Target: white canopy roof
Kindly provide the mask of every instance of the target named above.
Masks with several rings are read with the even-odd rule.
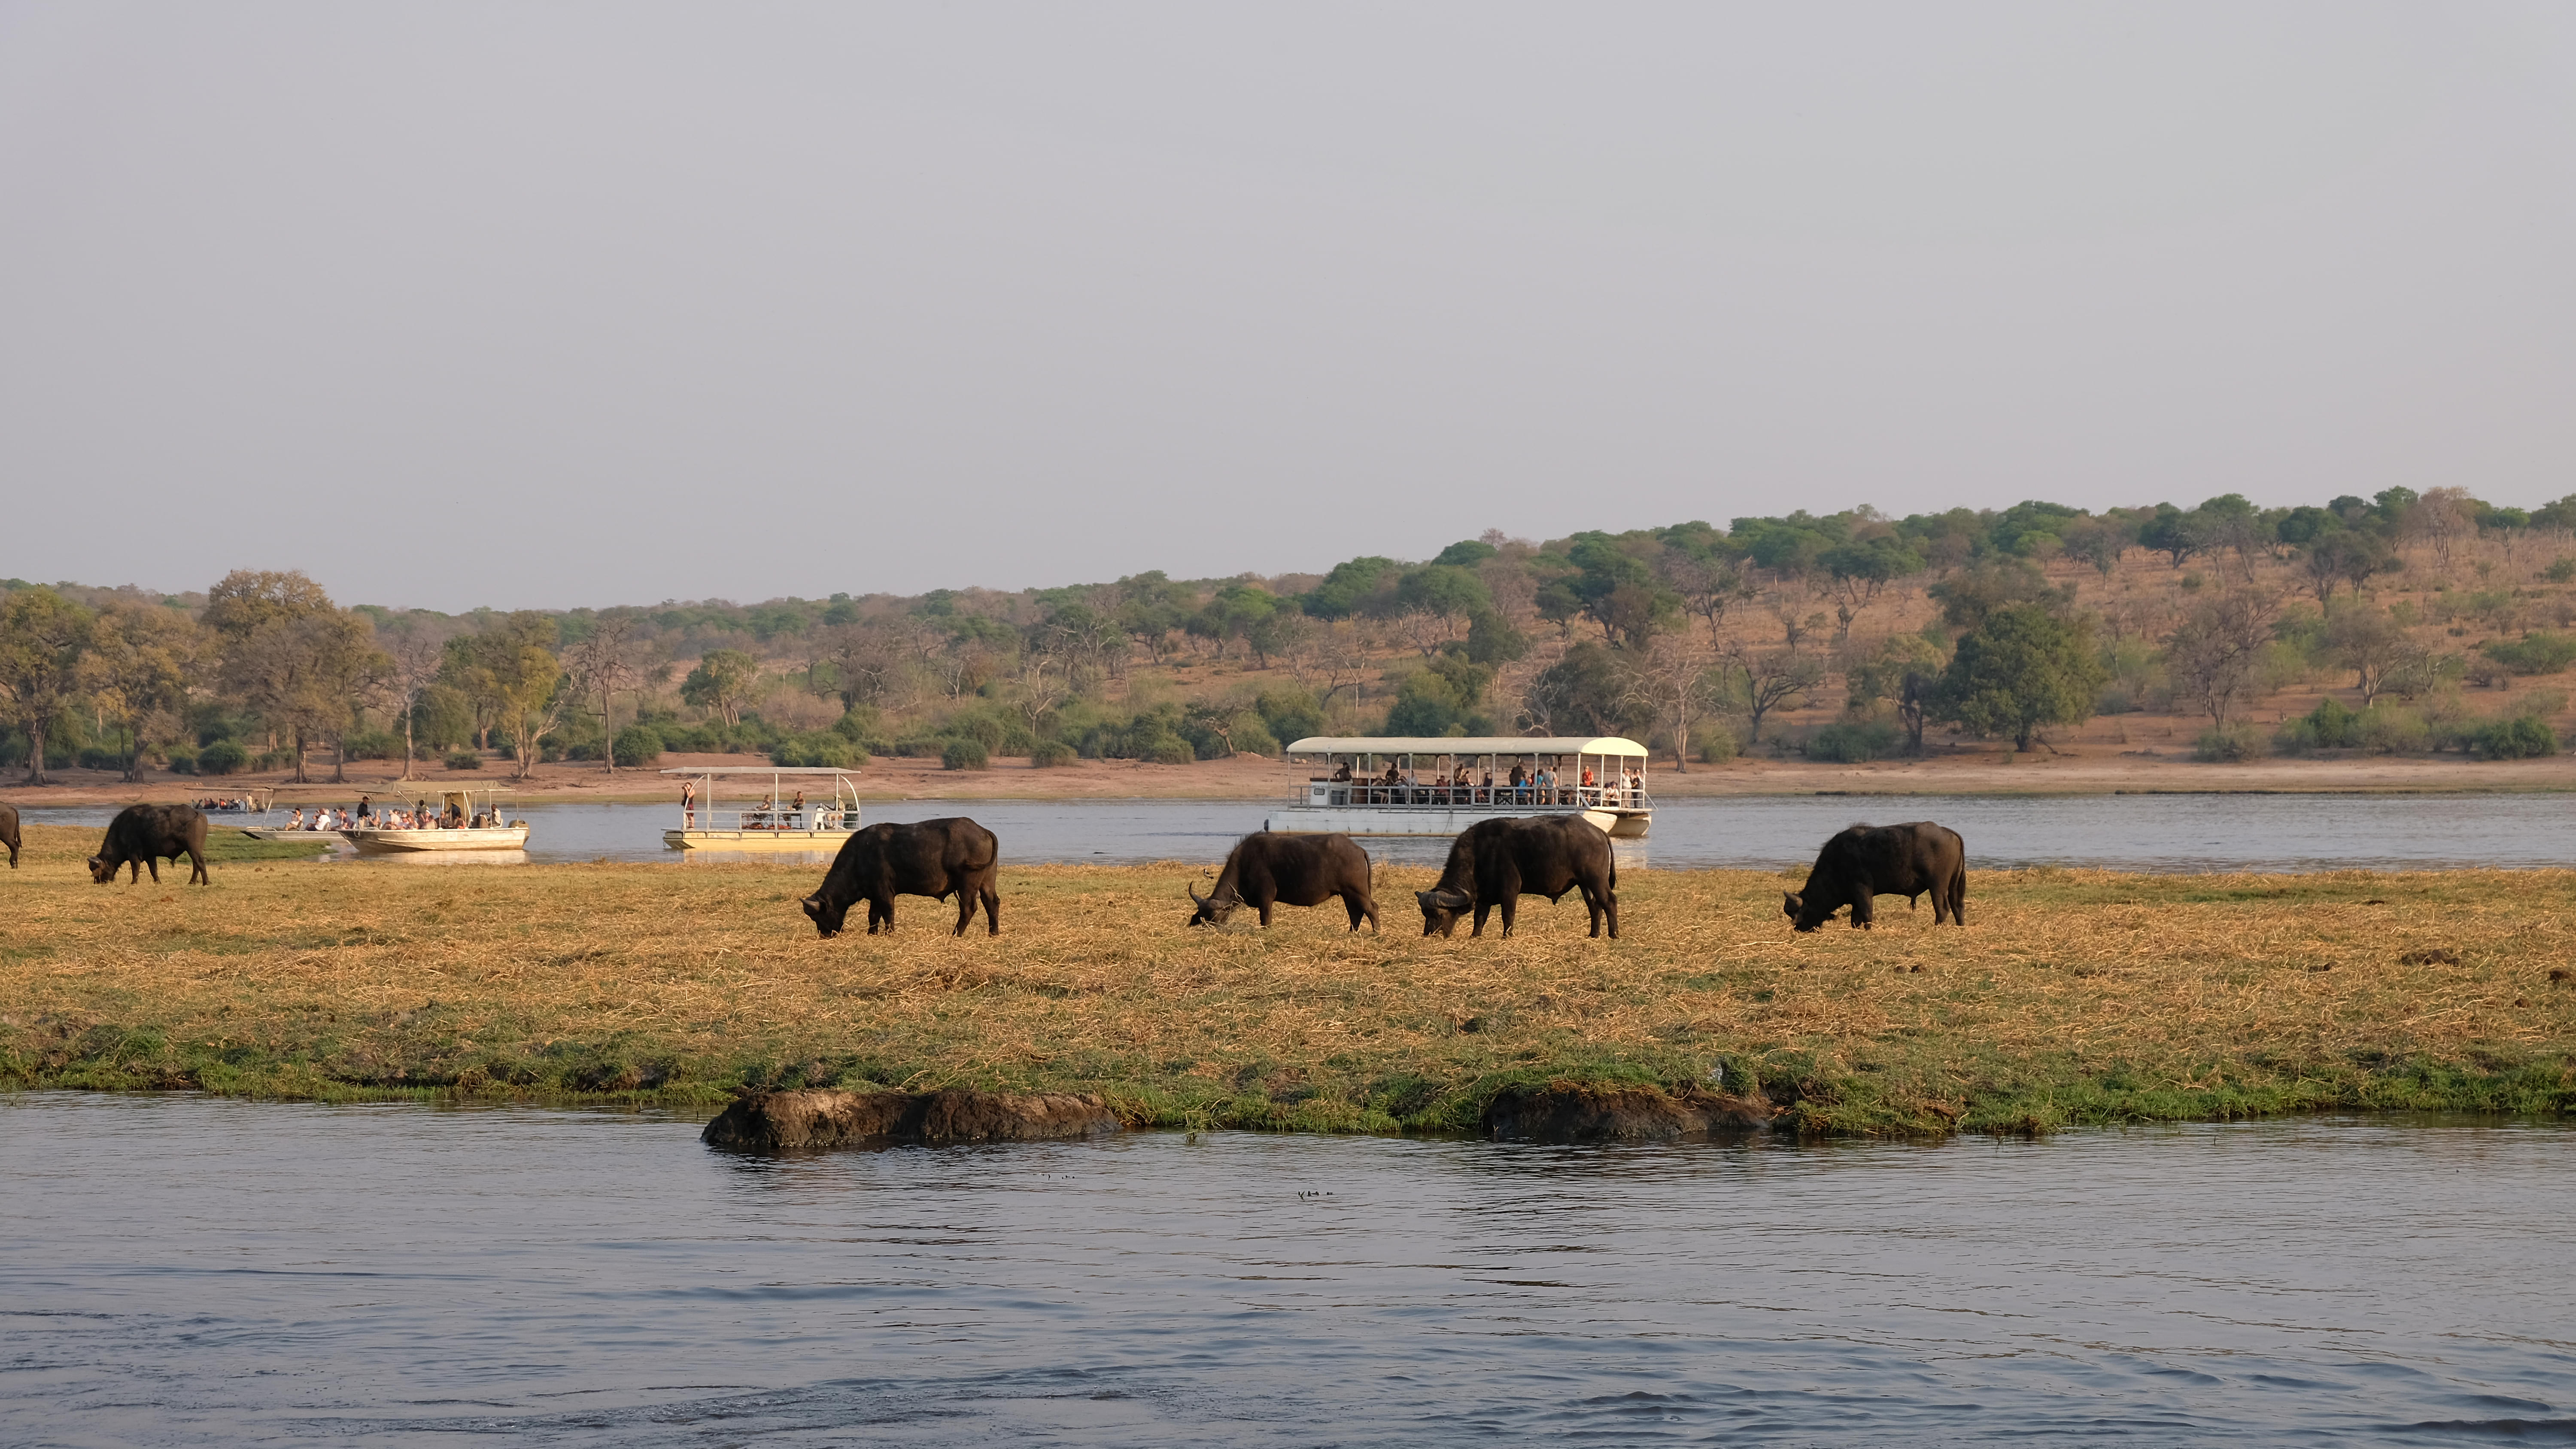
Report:
[[[1622,737],[1307,737],[1285,747],[1288,755],[1370,754],[1380,756],[1423,755],[1515,756],[1584,754],[1647,757],[1647,747]]]

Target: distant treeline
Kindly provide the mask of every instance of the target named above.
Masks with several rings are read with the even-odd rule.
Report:
[[[2442,591],[2458,554],[2565,583],[2575,578],[2576,495],[2534,510],[2495,506],[2458,489],[2398,490],[2265,510],[2236,495],[2095,512],[2044,502],[1889,518],[1868,507],[1526,541],[1491,532],[1414,561],[1363,555],[1311,574],[1182,580],[1157,570],[1100,583],[1008,592],[982,589],[464,614],[337,604],[303,574],[236,571],[198,595],[0,580],[0,764],[210,773],[307,767],[312,757],[445,759],[455,767],[564,757],[648,764],[665,751],[764,751],[785,763],[852,764],[874,753],[930,755],[969,769],[993,755],[1181,761],[1276,749],[1305,733],[1633,733],[1683,763],[1761,744],[1766,724],[1842,681],[1844,710],[1798,741],[1810,754],[1849,759],[1919,748],[1931,723],[2029,746],[2048,728],[2151,702],[2208,716],[2205,753],[2245,753],[2244,708],[2302,670],[2349,670],[2362,708],[2285,732],[2274,748],[2465,748],[2534,753],[2533,710],[2478,722],[2436,700],[2402,721],[2381,696],[2417,702],[2464,681],[2563,671],[2576,644],[2537,627],[2520,590],[2463,593],[2498,636],[2462,653],[2428,645],[2414,606],[2354,607],[2363,590],[2415,560]],[[2085,600],[2084,570],[2106,581],[2144,559],[2178,579],[2170,617]],[[1939,608],[1928,628],[1855,635],[1882,600],[1921,591]]]

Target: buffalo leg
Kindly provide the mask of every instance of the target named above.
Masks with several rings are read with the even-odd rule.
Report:
[[[959,912],[952,936],[963,937],[972,920],[977,907],[977,897],[972,890],[961,886],[956,893]]]
[[[988,935],[997,936],[999,932],[998,913],[999,899],[997,889],[987,884],[979,891],[988,926]]]
[[[1955,926],[1964,926],[1965,873],[1963,869],[1950,881],[1948,889],[1951,923]]]
[[[1476,907],[1471,937],[1481,936],[1493,907],[1489,902],[1479,901]],[[1508,935],[1510,916],[1507,908],[1504,915],[1506,933]]]
[[[1265,900],[1258,903],[1257,912],[1259,923],[1265,930],[1272,925],[1272,913],[1274,902]]]
[[[1367,920],[1373,932],[1379,928],[1374,903],[1356,892],[1345,892],[1342,897],[1349,919],[1349,928],[1352,933],[1358,932],[1363,919]]]
[[[1507,939],[1512,935],[1516,922],[1517,894],[1505,894],[1498,905],[1502,923],[1502,936]]]
[[[894,924],[891,898],[872,898],[869,903],[868,922],[868,934],[878,934],[881,927],[884,932],[891,933]]]
[[[1850,915],[1852,928],[1866,930],[1872,928],[1874,917],[1874,899],[1872,895],[1864,893],[1857,896],[1852,903]]]
[[[190,879],[190,884],[210,884],[210,876],[207,870],[204,857],[193,845],[188,852],[192,863],[192,869]]]

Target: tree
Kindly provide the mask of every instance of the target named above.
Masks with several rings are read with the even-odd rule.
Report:
[[[2053,609],[2062,607],[2070,597],[2049,585],[2039,568],[2023,560],[1999,560],[1964,571],[1933,585],[1927,594],[1942,605],[1944,622],[1952,628],[1972,632],[1992,613],[2007,606],[2033,604]]]
[[[417,747],[414,725],[425,693],[438,679],[444,658],[444,650],[416,625],[399,633],[385,650],[385,663],[379,677],[385,701],[399,710],[403,722],[404,756],[399,779],[409,781]]]
[[[77,694],[79,662],[88,645],[92,614],[48,588],[34,587],[11,591],[0,605],[0,702],[6,705],[8,718],[26,732],[30,745],[29,770],[24,783],[35,786],[49,783],[44,773],[46,740],[54,722],[68,709]]]
[[[536,767],[543,739],[555,729],[565,706],[572,702],[572,691],[562,689],[563,666],[551,647],[559,634],[551,617],[533,610],[509,614],[484,631],[463,641],[476,685],[495,702],[499,726],[512,744],[516,778],[526,779]],[[747,658],[741,651],[713,651]]]
[[[729,728],[739,724],[742,708],[749,702],[758,674],[758,661],[745,651],[729,649],[710,650],[683,680],[680,691],[684,703],[716,713]]]
[[[1836,642],[1847,642],[1854,619],[1892,582],[1924,571],[1924,561],[1891,534],[1880,534],[1869,538],[1849,540],[1825,552],[1819,561],[1826,574],[1836,605],[1837,625]]]
[[[327,611],[335,606],[320,585],[300,571],[234,570],[210,588],[200,622],[232,644],[245,640],[265,625]]]
[[[2096,517],[2070,519],[2061,529],[2059,535],[2067,557],[2089,565],[2106,579],[2115,573],[2124,554],[2138,543],[2137,526],[2131,519],[2116,513]]]
[[[2168,554],[2172,568],[2178,570],[2189,557],[2204,550],[2209,542],[2204,522],[2197,514],[2187,514],[2170,503],[2161,503],[2141,525],[2138,542],[2150,551]]]
[[[2350,604],[2327,617],[2324,640],[2338,663],[2354,671],[2364,708],[2391,686],[2395,678],[2424,653],[2397,622],[2385,612]]]
[[[1415,625],[1410,631],[1418,648],[1427,657],[1438,651],[1442,644],[1456,640],[1459,628],[1481,613],[1492,611],[1492,599],[1486,587],[1468,568],[1452,564],[1434,564],[1402,574],[1393,595],[1399,621]]]
[[[1626,711],[1629,700],[1627,685],[1612,650],[1587,640],[1570,647],[1559,660],[1537,674],[1524,692],[1521,725],[1542,734],[1603,736],[1623,733],[1627,726]]]
[[[1492,734],[1492,721],[1483,713],[1482,702],[1492,680],[1492,672],[1458,655],[1443,654],[1401,680],[1384,728],[1388,735],[1427,738],[1450,734]]]
[[[78,679],[103,722],[113,722],[124,737],[123,779],[140,783],[142,748],[149,737],[175,738],[191,685],[199,671],[208,633],[182,611],[158,605],[114,605],[102,611],[91,627],[90,647],[77,666]]]
[[[1926,710],[1932,689],[1938,681],[1944,661],[1940,649],[1918,634],[1899,634],[1884,640],[1875,652],[1853,663],[1846,670],[1846,712],[1855,715],[1873,714],[1881,705],[1892,705],[1908,738],[1908,754],[1921,754]]]
[[[2333,523],[2317,529],[2300,547],[2300,570],[2321,606],[2329,605],[2338,585],[2348,585],[2357,593],[2364,580],[2394,563],[2392,551],[2378,535]]]
[[[2270,594],[2240,588],[2198,603],[2167,637],[2167,671],[2177,690],[2196,701],[2222,731],[2240,699],[2249,702],[2259,687],[2263,655],[2272,640],[2272,626],[2279,604]]]
[[[1702,521],[1667,528],[1658,534],[1665,546],[1655,565],[1662,583],[1678,598],[1685,612],[1707,620],[1712,641],[1719,637],[1724,614],[1735,605],[1753,598],[1755,591],[1730,540]]]
[[[1539,615],[1562,625],[1579,615],[1603,628],[1605,643],[1637,644],[1678,612],[1680,598],[1661,584],[1648,564],[1605,533],[1594,531],[1575,535],[1565,560],[1571,571],[1541,587],[1537,600]]]
[[[309,783],[307,756],[316,739],[338,740],[350,721],[361,685],[375,658],[372,623],[365,614],[333,607],[324,596],[319,607],[304,612],[266,611],[227,649],[224,683],[272,727],[287,732],[292,740],[295,783]]]
[[[608,775],[615,771],[613,694],[634,688],[640,679],[634,652],[642,621],[632,614],[612,613],[595,618],[589,635],[564,651],[562,662],[575,697],[597,701],[597,714],[601,724],[602,755]]]
[[[1749,718],[1748,743],[1757,744],[1764,718],[1778,708],[1800,706],[1822,681],[1825,672],[1823,662],[1793,647],[1774,650],[1755,650],[1739,641],[1727,649],[1726,658],[1741,677],[1737,682],[1741,691],[1738,701]]]
[[[2010,734],[2019,750],[2029,750],[2045,725],[2081,723],[2092,716],[2107,675],[2095,652],[2089,620],[2066,618],[2036,603],[2014,603],[1994,610],[1961,639],[1930,700],[1928,714],[1982,735]]]
[[[2430,545],[2438,567],[2448,568],[2453,544],[2474,533],[2476,512],[2481,505],[2462,487],[2437,487],[2425,491],[2407,512],[2406,525],[2409,533]]]
[[[1693,722],[1711,712],[1721,697],[1723,682],[1704,655],[1683,640],[1660,636],[1629,657],[1630,691],[1637,702],[1667,729],[1677,772],[1687,773]]]

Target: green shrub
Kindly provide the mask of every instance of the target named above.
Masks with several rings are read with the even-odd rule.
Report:
[[[773,746],[770,752],[773,763],[781,766],[853,769],[864,765],[868,757],[864,750],[845,736],[829,731],[820,731],[791,737]]]
[[[85,746],[77,752],[76,758],[80,768],[98,770],[122,770],[124,763],[124,757],[121,751],[95,746]]]
[[[1741,749],[1731,728],[1718,726],[1706,729],[1697,736],[1699,742],[1698,755],[1703,764],[1720,764],[1735,758]]]
[[[2576,580],[2576,556],[2557,559],[2544,570],[2544,577],[2554,583],[2564,584]]]
[[[2223,729],[2213,728],[2202,733],[2195,742],[2194,759],[2206,763],[2235,763],[2249,759],[2259,752],[2259,743],[2252,729],[2243,725]]]
[[[1189,742],[1176,736],[1165,736],[1151,742],[1141,757],[1154,763],[1179,765],[1195,763],[1198,757],[1196,751]]]
[[[2381,702],[2374,702],[2371,707],[2361,712],[2355,723],[2354,740],[2358,748],[2373,754],[2403,754],[2422,753],[2432,745],[2432,733],[2425,720],[2414,711]]]
[[[195,775],[198,771],[198,758],[196,753],[184,746],[174,745],[166,753],[167,768],[173,773],[183,775]]]
[[[2521,715],[2511,719],[2487,722],[2476,729],[2471,742],[2476,755],[2487,759],[2504,760],[2549,756],[2557,752],[2558,740],[2544,721],[2529,715]]]
[[[662,737],[654,726],[640,723],[626,727],[617,733],[613,746],[615,763],[622,766],[647,767],[658,762],[663,751]]]
[[[2537,631],[2519,640],[2488,640],[2480,646],[2480,652],[2516,675],[2543,675],[2561,672],[2576,662],[2576,636]]]
[[[482,768],[482,758],[479,753],[469,750],[458,750],[447,754],[444,763],[449,770],[478,770]]]
[[[957,738],[947,742],[940,755],[943,768],[951,771],[983,770],[988,768],[988,751],[981,741],[971,738]]]
[[[1842,763],[1857,763],[1881,758],[1894,752],[1900,735],[1892,725],[1872,720],[1839,720],[1814,729],[1805,742],[1805,752],[1810,758]]]
[[[1074,747],[1060,740],[1043,740],[1032,749],[1030,757],[1032,768],[1057,768],[1071,765],[1080,757]]]
[[[2322,700],[2309,714],[2282,724],[2274,736],[2273,749],[2278,754],[2296,756],[2321,748],[2348,748],[2360,744],[2360,715],[2332,697]]]
[[[384,760],[397,758],[402,750],[401,739],[387,731],[362,729],[351,731],[341,739],[341,748],[349,759],[362,760]]]
[[[217,739],[203,748],[196,757],[197,769],[205,775],[223,776],[242,771],[249,763],[249,754],[238,742],[230,739]]]

